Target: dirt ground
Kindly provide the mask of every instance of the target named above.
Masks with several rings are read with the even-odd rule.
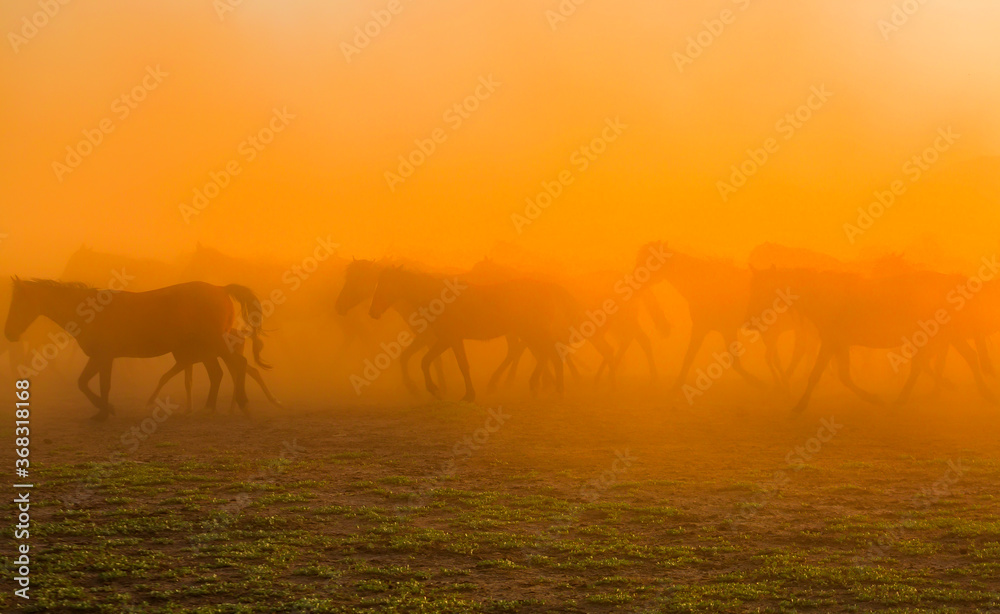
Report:
[[[441,402],[396,407],[289,403],[286,411],[257,407],[251,419],[226,413],[182,415],[179,409],[157,421],[132,405],[104,424],[90,423],[91,409],[69,395],[58,411],[36,409],[32,422],[32,580],[30,601],[16,600],[8,589],[0,599],[3,611],[70,612],[613,612],[1000,612],[1000,411],[957,399],[933,405],[921,401],[897,410],[860,406],[846,399],[824,399],[793,420],[784,401],[665,403],[659,393],[634,401],[578,393],[569,400],[468,404]]]

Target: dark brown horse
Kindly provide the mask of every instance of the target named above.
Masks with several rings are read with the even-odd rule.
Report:
[[[237,403],[245,412],[247,401],[245,390],[246,358],[233,351],[234,341],[230,334],[234,321],[233,299],[240,303],[256,361],[260,365],[262,307],[253,292],[244,286],[230,285],[222,287],[200,282],[191,282],[139,293],[93,288],[85,285],[42,280],[24,281],[15,278],[10,309],[5,327],[5,336],[14,341],[38,318],[44,316],[65,329],[77,342],[89,359],[78,380],[79,388],[99,410],[94,419],[103,420],[114,411],[108,400],[113,360],[120,357],[153,357],[171,353],[180,364],[203,362],[209,371],[211,384],[207,406],[215,407],[221,375],[216,358],[222,358],[233,376]],[[99,374],[100,394],[94,394],[88,383]]]

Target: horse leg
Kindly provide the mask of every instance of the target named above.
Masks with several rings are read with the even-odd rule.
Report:
[[[924,351],[922,352],[917,352],[910,364],[910,371],[898,398],[894,403],[894,406],[901,406],[909,397],[921,372],[928,368],[930,357],[930,352]]]
[[[748,382],[752,385],[765,390],[766,386],[762,380],[747,371],[743,366],[739,355],[732,349],[736,347],[746,347],[741,344],[737,346],[737,332],[733,331],[728,333],[723,333],[727,353],[729,353],[732,359],[732,369],[744,378]]]
[[[989,353],[989,345],[984,337],[978,336],[974,339],[975,343],[975,349],[979,356],[979,360],[981,371],[986,375],[993,376],[995,373]]]
[[[614,349],[607,340],[604,331],[590,338],[590,342],[593,346],[601,355],[608,365],[608,375],[611,389],[614,390],[616,383],[616,374],[617,372],[615,360],[615,353]]]
[[[850,365],[850,351],[849,347],[844,347],[836,353],[835,358],[837,365],[839,379],[846,387],[862,399],[876,405],[884,405],[883,401],[876,395],[860,388],[853,380],[851,376]]]
[[[547,345],[548,349],[548,360],[552,363],[555,373],[555,380],[556,392],[559,397],[562,397],[564,393],[564,365],[558,354],[558,352],[554,345]]]
[[[833,351],[830,349],[828,344],[824,342],[821,346],[814,365],[809,377],[806,388],[801,398],[792,410],[793,414],[799,414],[805,410],[811,397],[811,394],[821,378],[829,362],[833,355]]]
[[[431,377],[430,370],[430,366],[434,359],[439,357],[449,346],[440,340],[436,340],[430,347],[421,359],[421,368],[424,375],[426,390],[435,397],[440,399],[439,389],[434,383]]]
[[[537,348],[533,347],[531,349],[532,354],[535,358],[535,366],[532,371],[529,381],[529,390],[534,398],[539,392],[540,385],[548,371],[548,366],[545,360],[537,353]]]
[[[996,405],[998,403],[995,396],[986,384],[980,371],[975,350],[969,344],[967,340],[963,339],[955,339],[951,342],[955,348],[967,363],[972,371],[975,382],[978,390],[983,397],[992,404]]]
[[[203,361],[210,383],[208,397],[206,401],[205,409],[210,410],[214,412],[216,408],[217,399],[222,377],[222,369],[216,357],[211,357]]]
[[[443,394],[447,389],[447,383],[445,377],[443,356],[438,356],[432,364],[439,382],[439,387]]]
[[[109,402],[109,398],[113,359],[108,359],[102,361],[99,372],[99,376],[100,396],[103,408],[99,414],[103,414],[105,416],[109,414],[113,415],[116,412]],[[102,417],[96,419],[104,419]]]
[[[778,342],[780,335],[772,335],[762,334],[761,339],[765,346],[765,361],[772,376],[775,388],[782,390],[787,390],[787,384],[781,364],[780,354],[778,350]]]
[[[616,372],[629,348],[634,340],[634,336],[626,336],[620,340],[618,348],[613,357],[612,361],[609,366],[609,375]],[[614,378],[611,378],[610,383],[610,389],[613,393],[616,388],[616,382]]]
[[[473,387],[469,364],[464,346],[464,341],[459,339],[452,347],[454,353],[460,369],[462,373],[465,385],[466,392],[462,399],[464,402],[474,402],[476,394]]]
[[[276,399],[265,383],[259,370],[255,367],[248,364],[246,368],[246,374],[257,382],[265,396],[271,404],[280,409],[285,409],[282,403]]]
[[[944,384],[944,372],[947,361],[949,347],[945,344],[935,355],[933,359],[932,370],[934,377],[934,385],[929,397],[935,399],[939,397]]]
[[[688,347],[685,353],[678,376],[673,388],[674,393],[680,391],[685,383],[688,373],[708,331],[705,327],[695,324],[692,329]]]
[[[414,381],[410,376],[408,365],[409,365],[409,360],[416,351],[425,346],[425,344],[416,343],[412,343],[401,351],[399,361],[401,369],[403,382],[408,391],[416,396],[418,389]]]
[[[146,406],[153,405],[162,388],[166,385],[166,383],[183,370],[186,373],[191,368],[190,365],[184,366],[177,362],[162,375],[155,389],[152,393],[147,401]],[[187,381],[187,376],[185,378]]]
[[[509,389],[513,387],[519,367],[519,364],[527,348],[526,344],[522,341],[518,339],[518,344],[519,346],[508,369],[504,384],[505,388]]]
[[[99,360],[90,357],[78,379],[78,387],[98,410],[103,410],[101,400],[90,388],[89,383],[100,369],[101,364]]]
[[[571,354],[567,354],[564,359],[565,365],[567,369],[575,380],[579,382],[580,374],[575,362],[573,359]]]
[[[234,383],[234,399],[241,410],[247,415],[249,414],[248,406],[248,398],[246,394],[245,385],[246,371],[248,364],[246,359],[242,354],[232,353],[227,353],[222,356],[223,360],[226,364]]]
[[[650,383],[653,384],[657,381],[658,375],[651,341],[647,333],[643,330],[639,329],[636,334],[636,341],[647,358],[649,369]]]
[[[188,364],[184,370],[184,380],[186,404],[186,413],[190,413],[193,408],[192,394],[193,384],[193,364]]]
[[[506,337],[507,345],[507,351],[503,360],[491,376],[489,381],[487,390],[491,393],[495,391],[500,379],[504,372],[514,361],[515,354],[519,352],[519,341],[514,337],[509,335]]]

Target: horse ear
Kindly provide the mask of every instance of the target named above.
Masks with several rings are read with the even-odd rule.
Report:
[[[758,269],[751,264],[748,264],[748,267],[752,274],[755,275],[758,273]]]

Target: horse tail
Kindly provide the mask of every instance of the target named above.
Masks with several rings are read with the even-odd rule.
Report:
[[[240,304],[242,318],[250,329],[253,357],[257,365],[264,369],[271,369],[271,365],[263,361],[260,357],[260,353],[263,347],[263,342],[261,338],[265,334],[262,328],[263,309],[259,300],[250,288],[237,284],[230,284],[224,287],[228,295]]]

